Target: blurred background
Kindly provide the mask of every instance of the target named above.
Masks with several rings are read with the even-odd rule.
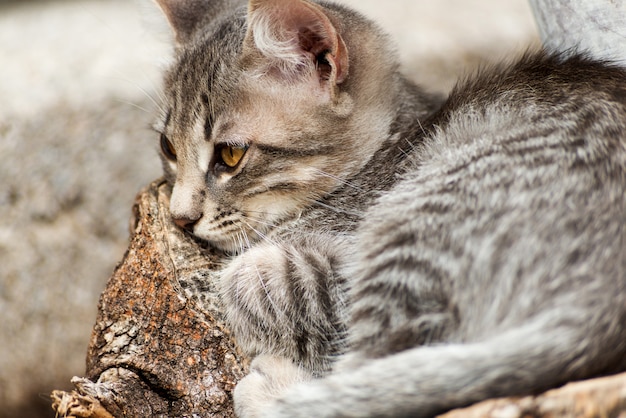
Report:
[[[128,222],[136,192],[160,175],[156,136],[150,129],[159,95],[160,73],[170,58],[169,33],[151,0],[0,0],[0,417],[54,417],[48,396],[53,389],[70,389],[70,377],[83,374],[86,350],[97,311],[98,298],[116,264],[121,260],[128,242]],[[432,91],[448,92],[457,77],[483,63],[512,56],[539,41],[527,0],[343,0],[381,23],[396,39],[406,74]]]

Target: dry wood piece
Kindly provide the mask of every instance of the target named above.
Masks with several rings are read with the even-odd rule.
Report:
[[[74,378],[75,391],[70,394],[56,391],[53,395],[54,408],[60,416],[73,417],[173,417],[194,416],[233,417],[231,392],[235,384],[246,372],[247,362],[240,354],[223,321],[212,274],[220,258],[215,253],[203,248],[173,225],[169,215],[169,188],[163,180],[153,183],[137,197],[130,245],[122,262],[116,269],[100,299],[98,315],[87,356],[87,379]]]
[[[455,410],[441,416],[438,418],[609,418],[626,418],[626,373],[618,375],[572,383],[558,389],[552,390],[540,395],[517,398],[508,398],[484,401],[471,407]]]
[[[98,318],[93,332],[87,358],[87,378],[73,378],[75,389],[72,393],[56,391],[52,394],[53,407],[59,416],[79,418],[164,417],[234,417],[231,393],[234,386],[247,370],[247,360],[241,355],[224,324],[214,282],[214,272],[220,261],[219,256],[203,248],[173,225],[169,213],[169,187],[162,181],[156,181],[138,196],[134,210],[133,234],[127,254],[114,273],[100,299]],[[474,406],[449,412],[440,418],[626,418],[626,374],[574,383],[538,396],[485,401]]]
[[[87,379],[75,378],[71,381],[80,389],[69,393],[61,391],[55,391],[52,393],[53,407],[58,416],[76,418],[114,418],[101,404],[94,396],[83,395],[79,392],[90,392],[89,388],[95,385]]]

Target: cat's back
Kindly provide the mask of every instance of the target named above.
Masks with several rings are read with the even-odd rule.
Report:
[[[467,147],[465,155],[471,155],[477,161],[479,151],[490,151],[495,157],[502,155],[514,166],[519,166],[515,157],[523,157],[526,162],[522,166],[530,169],[556,163],[563,168],[581,168],[585,171],[598,161],[612,161],[620,167],[612,174],[623,173],[626,144],[624,129],[626,125],[626,69],[590,60],[581,55],[567,58],[540,53],[527,55],[513,65],[485,70],[457,86],[434,122],[435,132],[424,154],[417,153],[418,164],[443,154],[442,149]],[[450,159],[448,164],[457,165],[459,170],[470,165],[458,165],[456,161]],[[526,160],[536,157],[535,165]]]
[[[415,164],[402,181],[371,210],[361,231],[365,266],[360,273],[367,283],[376,278],[402,284],[411,292],[421,292],[411,283],[424,287],[423,277],[430,277],[432,291],[446,308],[455,313],[456,330],[445,337],[451,340],[468,340],[520,324],[539,313],[566,307],[571,310],[572,320],[579,321],[597,306],[626,307],[626,71],[577,56],[568,59],[540,54],[526,57],[503,70],[491,69],[457,87],[434,122],[431,135],[423,147],[414,151]],[[626,318],[626,308],[607,316],[607,322]]]

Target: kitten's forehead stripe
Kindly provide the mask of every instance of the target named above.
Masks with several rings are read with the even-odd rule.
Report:
[[[226,109],[230,108],[236,94],[234,92],[238,83],[238,73],[229,70],[235,66],[235,62],[238,58],[245,33],[245,12],[233,20],[225,21],[221,24],[181,50],[179,55],[177,64],[169,74],[167,82],[167,95],[170,99],[171,115],[172,123],[183,128],[197,124],[199,119],[203,127],[201,135],[208,141],[212,135],[212,129],[217,117]],[[180,135],[186,135],[181,130]]]

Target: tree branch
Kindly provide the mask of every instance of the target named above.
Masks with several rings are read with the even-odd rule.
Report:
[[[74,379],[76,390],[73,394],[53,393],[54,407],[61,416],[82,416],[107,417],[106,413],[116,417],[194,416],[233,417],[231,391],[246,371],[247,364],[224,325],[216,290],[213,286],[213,273],[220,260],[218,255],[200,246],[171,223],[169,212],[169,188],[164,181],[156,181],[138,196],[134,208],[133,234],[127,253],[109,281],[100,299],[98,316],[93,331],[87,357],[87,379]]]

